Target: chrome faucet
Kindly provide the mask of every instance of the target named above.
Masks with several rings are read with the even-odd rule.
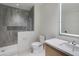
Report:
[[[73,45],[72,51],[74,52],[76,43],[75,41],[72,41],[72,45]]]
[[[76,45],[76,42],[74,41],[71,42],[73,43],[71,44]]]

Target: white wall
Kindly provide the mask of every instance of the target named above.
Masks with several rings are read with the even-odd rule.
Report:
[[[29,50],[31,46],[32,42],[38,40],[39,34],[39,28],[40,24],[39,26],[40,18],[40,14],[39,10],[40,12],[39,5],[40,4],[35,4],[34,11],[34,31],[29,31],[19,32],[18,35],[18,49],[19,53],[20,53],[24,51],[25,52],[29,51]]]
[[[40,26],[40,34],[46,35],[50,35],[58,37],[58,38],[70,41],[75,40],[78,44],[79,42],[79,38],[74,37],[64,36],[59,35],[59,19],[60,21],[59,15],[60,9],[59,8],[59,4],[55,4],[51,3],[53,4],[42,4],[40,7],[40,12],[41,16],[39,17],[41,17]]]
[[[40,25],[41,26],[40,29],[41,27],[40,31],[41,29],[40,34],[47,35],[58,35],[58,27],[57,26],[59,25],[57,25],[59,21],[58,18],[59,20],[59,4],[55,3],[50,3],[46,4],[42,4],[40,7],[41,18]]]

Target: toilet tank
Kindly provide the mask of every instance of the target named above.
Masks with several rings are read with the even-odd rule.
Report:
[[[40,36],[40,42],[43,44],[45,40],[45,36],[41,35]]]

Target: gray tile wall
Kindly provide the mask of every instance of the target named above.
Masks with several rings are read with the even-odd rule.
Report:
[[[1,28],[0,33],[0,47],[9,46],[10,45],[17,44],[17,38],[18,40],[17,36],[17,32],[8,31],[7,32],[6,27],[2,28],[0,27]]]
[[[8,7],[8,6],[0,5],[1,8],[0,8],[0,47],[5,47],[5,46],[13,45],[13,44],[17,44],[17,41],[18,41],[18,33],[19,31],[33,31],[34,30],[34,15],[33,15],[34,14],[34,8],[32,8],[28,13],[26,11],[20,10],[20,9],[12,8],[12,7]],[[18,12],[16,10],[18,10]],[[6,11],[6,14],[5,14]],[[14,13],[12,14],[12,13]],[[29,13],[29,14],[28,14]]]

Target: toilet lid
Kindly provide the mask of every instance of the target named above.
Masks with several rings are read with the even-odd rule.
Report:
[[[34,46],[40,46],[42,44],[39,42],[35,42],[31,44]]]

